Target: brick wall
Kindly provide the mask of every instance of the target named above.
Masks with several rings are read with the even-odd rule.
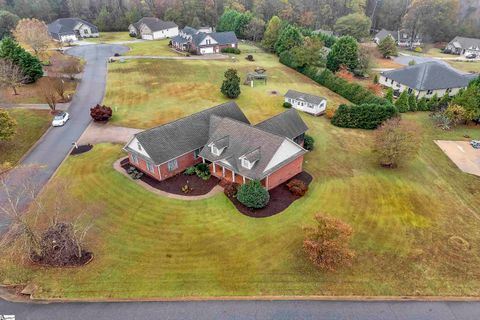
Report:
[[[281,184],[287,181],[296,175],[303,171],[303,155],[295,160],[285,165],[275,172],[271,174],[268,178],[268,190],[272,189]]]
[[[139,163],[135,163],[133,160],[132,155],[130,152],[129,155],[128,154],[130,164],[146,174],[158,180],[160,180],[160,176],[159,174],[158,167],[156,166],[154,166],[154,171],[153,173],[147,169],[147,166],[146,161],[139,156],[137,156],[138,162]]]
[[[168,168],[168,164],[166,163],[160,165],[160,169],[162,180],[164,180],[177,174],[182,172],[189,167],[199,163],[202,162],[201,158],[194,159],[194,153],[193,151],[177,158],[178,168],[173,171],[169,171]]]

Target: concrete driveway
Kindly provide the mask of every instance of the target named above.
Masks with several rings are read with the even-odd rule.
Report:
[[[125,127],[114,126],[107,123],[98,123],[92,122],[88,127],[81,137],[78,142],[79,145],[84,144],[112,143],[126,144],[136,133],[143,131],[142,129],[138,129]]]
[[[72,119],[62,127],[50,128],[44,136],[24,159],[20,164],[20,166],[38,165],[42,168],[34,171],[30,176],[31,182],[37,186],[36,193],[44,186],[71,150],[72,143],[78,140],[91,121],[89,113],[89,108],[103,101],[105,90],[107,70],[107,59],[117,53],[125,53],[129,48],[118,45],[101,45],[92,45],[80,46],[69,49],[66,53],[70,55],[81,57],[87,62],[85,68],[83,78],[72,101],[68,110]],[[7,173],[9,182],[14,185],[21,185],[24,178],[21,167],[20,169],[15,169]],[[5,229],[9,223],[7,218],[0,215],[0,235]],[[5,195],[0,190],[0,202],[5,201]]]
[[[464,172],[472,174],[480,177],[480,150],[475,149],[466,141],[448,141],[436,140],[435,142],[450,159],[456,164],[458,168]]]

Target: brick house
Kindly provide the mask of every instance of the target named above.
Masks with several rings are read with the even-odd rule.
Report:
[[[225,48],[238,48],[238,40],[234,32],[210,32],[211,29],[207,28],[198,29],[187,26],[180,31],[179,34],[172,39],[172,47],[178,50],[188,52],[194,53],[199,55],[219,53]]]
[[[124,149],[128,154],[130,164],[157,180],[162,181],[182,172],[189,167],[202,162],[209,163],[211,174],[221,179],[242,184],[250,180],[260,180],[267,189],[272,189],[303,171],[303,157],[307,151],[302,147],[304,135],[308,128],[294,109],[290,110],[252,126],[235,102],[229,102],[136,134],[127,144]]]

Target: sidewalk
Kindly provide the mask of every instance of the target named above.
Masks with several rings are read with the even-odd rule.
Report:
[[[46,104],[18,104],[4,103],[0,103],[0,108],[12,109],[15,108],[25,109],[42,110],[50,110],[50,107]],[[65,111],[69,109],[70,103],[60,103],[56,105],[56,110]]]

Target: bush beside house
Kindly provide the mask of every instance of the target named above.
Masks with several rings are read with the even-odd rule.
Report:
[[[244,205],[249,208],[256,209],[260,209],[265,207],[269,203],[270,197],[269,193],[262,185],[259,180],[254,180],[242,185],[238,189],[237,196],[237,200]]]

